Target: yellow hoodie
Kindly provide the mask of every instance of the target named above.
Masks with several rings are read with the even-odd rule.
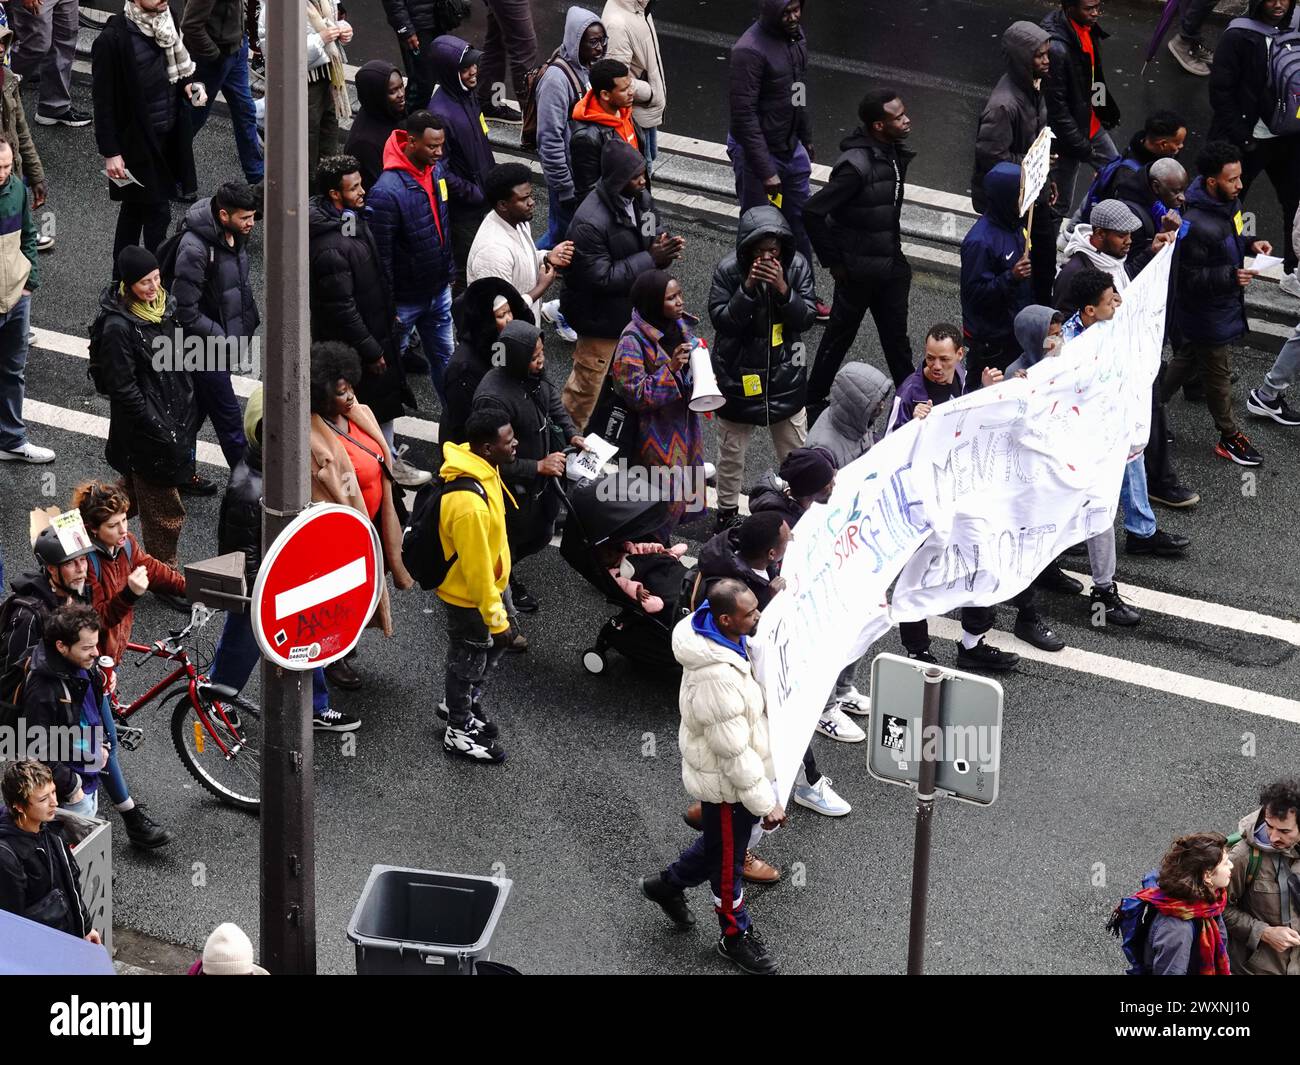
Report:
[[[473,477],[483,485],[487,496],[486,503],[476,492],[460,491],[444,494],[440,510],[440,534],[444,557],[458,556],[436,594],[444,601],[455,606],[478,609],[490,632],[494,634],[504,632],[509,628],[509,621],[501,598],[509,579],[511,560],[505,525],[505,498],[509,498],[511,506],[518,506],[502,482],[498,469],[471,451],[468,445],[449,442],[443,446],[444,461],[439,474],[446,482],[465,476]]]

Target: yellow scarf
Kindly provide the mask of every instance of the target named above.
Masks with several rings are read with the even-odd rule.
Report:
[[[162,320],[166,309],[167,299],[167,292],[161,286],[153,301],[147,303],[135,298],[130,290],[123,281],[119,288],[120,295],[126,303],[128,312],[148,323],[159,324]]]

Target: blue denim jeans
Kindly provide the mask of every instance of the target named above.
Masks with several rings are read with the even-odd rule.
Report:
[[[446,406],[443,377],[454,350],[454,336],[451,310],[452,304],[451,288],[448,284],[426,304],[398,303],[396,309],[401,330],[400,347],[404,350],[413,331],[418,331],[429,363],[432,382],[444,410]]]
[[[230,612],[227,616],[209,675],[211,682],[242,690],[262,655],[254,637],[248,614]],[[313,694],[313,712],[320,713],[329,707],[329,692],[323,670],[318,668],[312,672]]]
[[[791,228],[796,248],[812,265],[814,261],[812,248],[803,223],[803,207],[811,196],[810,184],[812,165],[804,146],[800,144],[787,156],[770,153],[781,182],[781,201],[780,210]],[[764,176],[749,167],[743,147],[728,134],[726,145],[732,165],[741,212],[770,202],[763,181]]]
[[[554,191],[548,190],[548,227],[544,235],[536,241],[536,247],[540,250],[549,250],[566,239],[566,235],[573,218],[572,213],[563,209],[560,201]]]
[[[649,128],[643,130],[644,142],[642,146],[644,150],[644,154],[649,163],[653,163],[657,157],[657,128]]]
[[[30,309],[30,296],[22,296],[10,311],[0,314],[0,450],[17,450],[27,442],[26,430],[22,418],[25,383],[25,366],[27,358]]]
[[[1126,463],[1120,494],[1120,505],[1122,509],[1125,529],[1131,534],[1142,537],[1152,536],[1157,527],[1157,522],[1149,501],[1145,461],[1140,456]]]
[[[204,84],[208,97],[208,106],[192,109],[192,128],[196,136],[210,116],[213,103],[218,92],[222,94],[229,110],[241,166],[247,183],[256,184],[264,179],[264,157],[257,138],[255,106],[251,91],[249,72],[249,42],[245,36],[239,53],[214,60],[196,59],[196,79]]]

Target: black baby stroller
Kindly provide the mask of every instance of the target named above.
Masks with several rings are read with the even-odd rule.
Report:
[[[568,513],[559,550],[567,562],[611,604],[621,607],[618,613],[606,621],[592,647],[583,652],[583,666],[594,675],[606,671],[606,652],[612,647],[637,664],[658,669],[680,670],[671,650],[672,627],[684,615],[679,605],[689,598],[682,593],[693,575],[678,559],[669,555],[630,555],[639,582],[664,601],[663,611],[651,615],[626,595],[597,556],[602,544],[648,541],[668,517],[668,503],[647,481],[637,482],[635,493],[626,491],[626,473],[610,472],[594,480],[574,483],[566,499]]]

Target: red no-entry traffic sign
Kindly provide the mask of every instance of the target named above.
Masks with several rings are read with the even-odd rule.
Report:
[[[355,509],[337,504],[315,504],[303,512],[282,532],[265,555],[252,592],[251,618],[254,636],[263,654],[272,662],[290,670],[308,670],[334,662],[352,650],[378,604],[384,577],[379,536],[371,523]]]

